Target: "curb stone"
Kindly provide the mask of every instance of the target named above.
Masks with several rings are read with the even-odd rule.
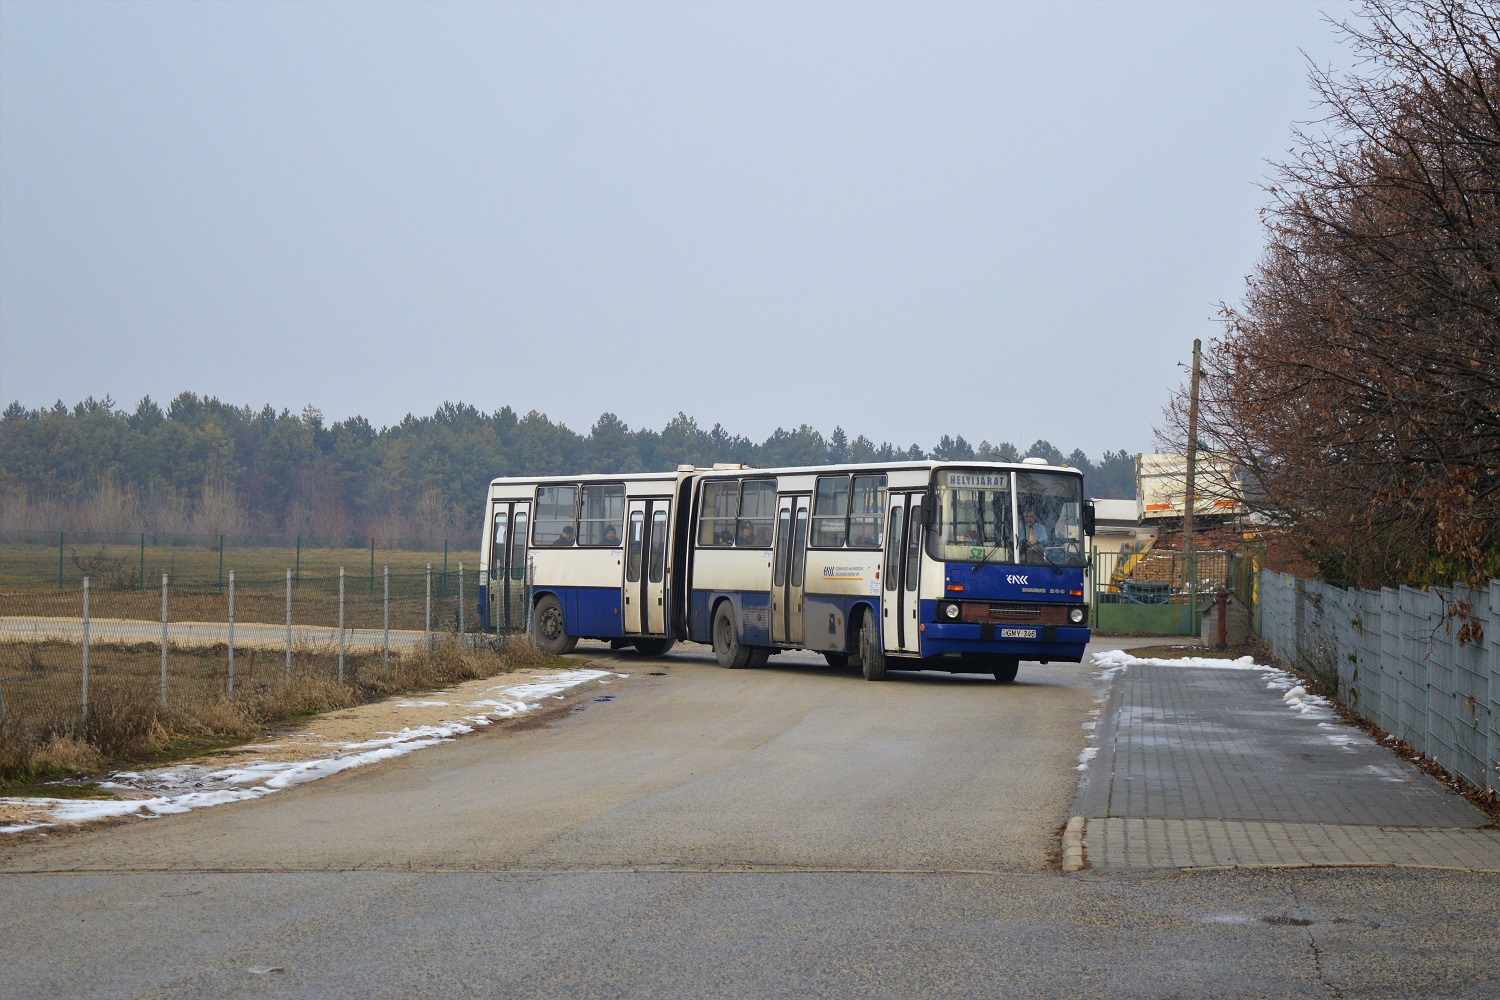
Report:
[[[1083,816],[1073,816],[1066,825],[1062,839],[1062,873],[1069,874],[1081,870],[1085,863],[1083,843],[1086,821]]]

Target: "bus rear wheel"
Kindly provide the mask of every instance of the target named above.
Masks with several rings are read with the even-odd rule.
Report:
[[[567,633],[560,603],[554,595],[545,595],[537,602],[533,624],[535,643],[540,650],[555,655],[561,655],[571,651],[577,645],[578,637]]]
[[[1011,656],[1009,657],[999,657],[994,660],[993,673],[996,681],[1000,683],[1013,683],[1017,676],[1020,662],[1019,657]]]
[[[666,654],[675,644],[675,640],[668,638],[639,639],[633,643],[637,651],[646,656],[660,656]]]
[[[829,666],[836,669],[847,669],[850,664],[850,658],[849,654],[841,652],[825,652],[822,654]]]
[[[721,666],[731,669],[742,669],[752,662],[752,649],[741,644],[738,639],[731,603],[726,601],[720,604],[715,614],[712,635],[712,643],[716,658]]]
[[[885,656],[881,644],[878,623],[873,613],[867,611],[863,617],[859,634],[859,649],[862,671],[866,680],[875,681],[884,680],[886,672]]]

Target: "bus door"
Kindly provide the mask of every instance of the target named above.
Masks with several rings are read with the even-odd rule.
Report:
[[[772,642],[801,645],[804,641],[803,598],[810,495],[779,496],[775,535],[775,548],[771,600],[771,622]]]
[[[622,596],[624,611],[624,633],[629,634],[661,635],[666,633],[666,558],[669,530],[670,501],[666,499],[630,500],[627,512],[625,569]]]
[[[489,614],[491,627],[502,630],[517,630],[525,626],[524,593],[530,502],[497,501],[492,506],[492,529],[490,559],[488,572]]]
[[[882,605],[884,648],[887,652],[919,653],[918,589],[924,528],[920,522],[921,494],[892,495],[883,570],[884,587]]]

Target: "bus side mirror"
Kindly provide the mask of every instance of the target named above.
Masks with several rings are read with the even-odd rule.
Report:
[[[1095,507],[1092,501],[1089,501],[1084,504],[1082,514],[1082,524],[1085,536],[1093,536],[1095,533]]]
[[[919,523],[925,526],[930,526],[937,522],[937,506],[935,494],[928,493],[923,496],[919,512]]]

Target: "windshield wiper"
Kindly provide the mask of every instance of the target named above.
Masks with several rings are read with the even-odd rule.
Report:
[[[1042,559],[1045,564],[1054,569],[1057,575],[1063,575],[1062,567],[1055,563],[1047,556],[1043,547],[1031,543],[1030,547],[1034,553]]]
[[[992,555],[1006,550],[1005,546],[997,544],[978,561],[971,566],[971,571],[976,572],[983,565],[988,564]]]

